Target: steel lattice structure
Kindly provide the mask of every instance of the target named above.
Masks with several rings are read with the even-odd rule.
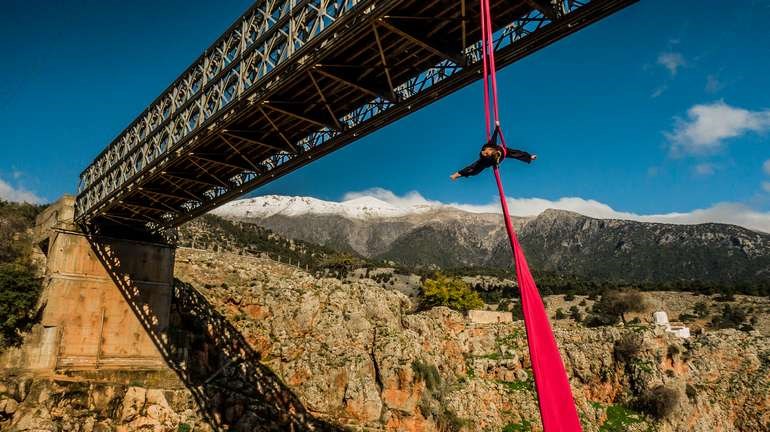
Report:
[[[76,205],[76,221],[88,227],[126,226],[153,231],[174,227],[351,142],[480,78],[479,6],[477,0],[261,0],[251,7],[191,66],[95,159],[81,174]],[[491,0],[497,65],[503,67],[622,8],[637,0]]]

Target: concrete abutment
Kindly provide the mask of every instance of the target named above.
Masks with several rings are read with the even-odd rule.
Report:
[[[45,255],[43,291],[41,298],[42,310],[40,322],[21,348],[9,350],[0,361],[2,367],[45,373],[55,373],[70,370],[119,369],[167,369],[163,347],[167,345],[169,318],[173,289],[174,247],[168,244],[89,236],[82,232],[73,221],[74,201],[73,197],[66,196],[50,206],[38,217],[34,237]]]

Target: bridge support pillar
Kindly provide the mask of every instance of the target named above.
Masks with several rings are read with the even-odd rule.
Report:
[[[74,198],[64,197],[44,211],[37,220],[36,238],[46,256],[44,287],[42,301],[44,306],[40,325],[20,353],[24,369],[46,371],[106,369],[165,369],[163,346],[167,346],[169,318],[173,286],[174,248],[167,244],[141,242],[110,238],[95,238],[80,231],[72,222]]]

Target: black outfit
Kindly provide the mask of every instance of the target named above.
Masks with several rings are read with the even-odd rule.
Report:
[[[485,169],[498,164],[499,162],[495,156],[485,157],[480,153],[479,159],[470,165],[457,172],[462,176],[465,177],[476,175]],[[524,151],[505,147],[505,151],[506,157],[516,159],[526,163],[531,163],[532,159],[532,155],[529,153]],[[503,145],[498,145],[487,143],[482,146],[482,151],[486,148],[492,147],[497,149],[502,152],[503,150]]]

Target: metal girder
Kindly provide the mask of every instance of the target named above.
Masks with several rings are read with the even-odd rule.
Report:
[[[174,227],[347,144],[480,78],[480,56],[478,3],[464,0],[272,0],[256,2],[226,33],[96,158],[82,174],[76,206],[76,220],[86,225],[128,217],[152,230]],[[498,67],[503,67],[636,1],[628,0],[557,1],[551,13],[543,9],[552,4],[545,0],[520,1],[490,0],[496,13],[494,43]],[[160,210],[156,204],[167,209],[159,220],[151,214],[126,214],[119,202],[137,202],[137,195],[146,197],[145,206]],[[409,50],[405,46],[417,46],[421,51]]]
[[[557,10],[551,2],[542,0],[526,0],[527,4],[543,13],[544,16],[552,20],[557,18]]]
[[[252,135],[255,135],[255,131],[236,130],[223,130],[222,134],[253,144],[265,147],[273,150],[282,151],[286,149],[274,144],[266,143],[257,139]],[[224,137],[222,139],[229,143]]]
[[[279,107],[272,104],[269,101],[263,104],[264,107],[269,109],[289,116],[296,119],[310,123],[318,127],[324,128],[335,129],[335,126],[332,126],[326,123],[309,117],[305,115],[293,112]]]
[[[227,168],[235,169],[241,171],[249,171],[253,169],[239,165],[236,165],[229,162],[224,162],[210,157],[206,157],[196,154],[190,155],[190,157],[195,159],[215,165],[218,165]],[[218,156],[224,159],[227,157],[224,155],[220,155]],[[216,154],[212,156],[217,156]],[[256,169],[253,170],[256,171]]]
[[[192,193],[182,186],[177,183],[174,179],[176,177],[170,176],[162,176],[161,178],[163,182],[170,184],[174,189],[178,191],[183,193],[189,197],[188,199],[193,201],[202,203],[206,201],[202,197]],[[187,180],[182,178],[181,180]]]
[[[162,177],[169,179],[177,179],[177,180],[200,184],[209,187],[227,187],[227,184],[216,183],[198,178],[185,177],[179,174],[170,173],[164,172],[166,173],[162,173]],[[200,199],[199,197],[195,199]]]
[[[259,109],[263,116],[269,123],[274,130],[284,141],[295,154],[298,150],[293,143],[286,136],[280,128],[276,124],[272,119],[265,111],[261,106]]]
[[[178,214],[182,213],[180,210],[173,207],[158,199],[150,193],[147,192],[139,188],[138,193],[144,196],[152,201],[152,202],[157,204],[164,208],[163,212],[164,211],[169,211],[173,213]]]
[[[453,54],[439,48],[437,48],[435,43],[429,42],[409,33],[406,31],[401,29],[389,22],[384,17],[377,21],[377,25],[384,27],[390,31],[397,34],[412,43],[444,59],[450,60],[456,64],[462,66],[466,64],[465,60],[462,56]]]
[[[372,30],[374,34],[381,60],[382,64],[386,77],[390,92],[390,100],[397,100],[393,83],[388,65],[379,33],[376,24],[372,24]]]
[[[178,195],[176,195],[166,192],[142,188],[137,191],[144,194],[148,194],[164,198],[172,199],[173,200],[188,201],[192,198]]]
[[[338,120],[337,116],[331,107],[322,90],[317,81],[313,75],[311,71],[307,71],[308,75],[321,100],[328,112],[331,118],[335,124],[337,130],[341,130],[342,127]]]
[[[350,79],[347,79],[323,69],[324,65],[320,64],[313,69],[316,73],[330,79],[366,94],[374,98],[378,98],[387,99],[384,92],[372,89],[365,86]]]

